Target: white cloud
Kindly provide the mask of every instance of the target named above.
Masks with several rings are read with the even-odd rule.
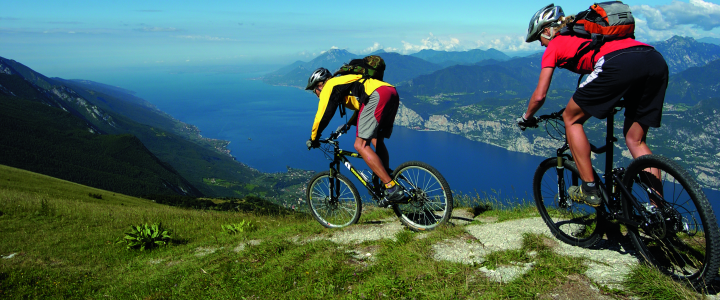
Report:
[[[173,32],[180,31],[179,29],[171,27],[164,28],[162,27],[145,27],[137,29],[136,28],[137,31],[150,32]]]
[[[402,40],[404,54],[405,53],[414,53],[419,51],[428,49],[432,50],[447,51],[462,51],[466,49],[466,47],[460,45],[460,40],[456,38],[451,37],[446,39],[441,39],[434,36],[431,32],[429,37],[421,40],[421,45],[415,45]]]
[[[541,50],[542,48],[538,42],[530,43],[525,43],[525,36],[518,35],[516,36],[506,36],[488,37],[484,37],[476,42],[477,48],[482,49],[487,49],[492,48],[500,51],[507,52],[528,51],[532,51]]]
[[[92,35],[113,33],[118,32],[113,30],[105,29],[81,29],[58,28],[49,29],[40,31],[26,30],[19,30],[15,32],[31,33],[40,32],[44,34],[90,34]]]
[[[219,37],[205,36],[194,36],[186,35],[184,36],[175,36],[178,38],[188,39],[192,40],[196,40],[215,41],[235,41],[235,40],[228,38]]]
[[[381,49],[383,49],[383,48],[379,43],[375,42],[372,46],[360,51],[360,53],[371,53]]]
[[[644,42],[664,41],[676,35],[693,37],[697,39],[704,37],[720,37],[720,5],[702,0],[674,0],[668,5],[639,5],[631,7],[636,21],[636,29],[635,34],[637,39]],[[453,51],[463,51],[471,49],[481,49],[486,50],[490,48],[505,52],[530,52],[543,50],[539,43],[525,43],[525,35],[495,35],[489,36],[482,32],[479,38],[466,38],[462,40],[451,37],[437,37],[430,33],[429,37],[421,40],[420,44],[415,44],[403,41],[401,50],[403,54],[413,53],[426,49]]]
[[[504,52],[529,52],[543,50],[539,43],[525,43],[525,35],[510,36],[512,35],[504,35],[486,36],[483,32],[481,37],[474,41],[468,40],[461,40],[457,38],[450,37],[446,38],[439,38],[430,33],[429,37],[421,40],[421,45],[415,45],[402,40],[403,47],[400,51],[394,48],[386,48],[385,51],[392,52],[400,52],[404,54],[414,53],[425,49],[429,49],[441,51],[465,51],[473,49],[479,49],[486,50],[492,48]]]
[[[652,6],[648,5],[635,6],[631,8],[634,14],[643,16],[646,19],[648,27],[653,30],[664,30],[673,29],[679,26],[688,25],[708,31],[720,26],[720,5],[700,0],[691,0],[687,3],[681,1],[675,0],[667,5]]]

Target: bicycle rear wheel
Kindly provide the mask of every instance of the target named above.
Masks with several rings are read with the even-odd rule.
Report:
[[[322,225],[328,228],[339,228],[351,225],[357,222],[360,216],[362,208],[362,202],[357,190],[350,180],[343,175],[338,173],[335,179],[330,177],[330,171],[326,171],[316,174],[309,182],[307,192],[308,203],[312,216]],[[330,188],[331,179],[334,182],[332,191]]]
[[[656,155],[645,155],[632,161],[628,167],[623,179],[624,184],[642,207],[642,211],[635,207],[626,198],[623,202],[623,210],[625,217],[640,223],[639,227],[628,226],[628,235],[641,256],[648,263],[653,265],[676,280],[690,282],[695,288],[702,288],[707,283],[713,280],[718,273],[720,262],[720,233],[715,215],[708,200],[694,179],[681,166],[667,158]],[[649,215],[650,223],[644,221],[643,214]],[[660,179],[650,172],[659,172]],[[648,207],[651,202],[656,207]]]
[[[393,210],[403,224],[413,231],[418,231],[431,230],[444,223],[449,219],[452,213],[453,205],[453,198],[452,193],[448,184],[444,177],[433,167],[425,163],[417,161],[409,161],[402,164],[396,168],[393,174],[393,178],[401,185],[402,185],[411,197],[407,204],[393,204]]]
[[[575,163],[568,160],[563,160],[563,168],[558,170],[557,165],[557,158],[548,158],[540,164],[535,173],[533,180],[533,191],[537,209],[553,235],[560,240],[571,245],[583,247],[589,247],[596,243],[602,236],[601,224],[596,208],[582,203],[572,202],[566,190],[572,185],[578,185],[582,183]]]

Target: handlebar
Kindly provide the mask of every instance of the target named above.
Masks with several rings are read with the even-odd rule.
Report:
[[[333,131],[327,139],[318,139],[318,142],[323,143],[336,144],[337,139],[348,131],[350,127],[346,124],[340,126],[334,131]]]
[[[553,131],[560,136],[556,138],[546,126],[546,130],[549,135],[557,140],[565,140],[565,136],[564,127],[561,123],[562,119],[563,119],[562,115],[565,109],[565,107],[556,112],[549,114],[536,117],[538,122],[547,122],[551,120]],[[591,152],[598,154],[605,153],[610,146],[609,144],[600,147],[590,144]],[[618,112],[623,108],[619,107],[620,108],[615,108],[613,114]],[[563,126],[561,131],[559,126]]]
[[[560,120],[562,119],[562,115],[565,109],[566,108],[563,108],[559,110],[559,111],[551,113],[552,114],[543,115],[536,117],[539,123],[541,121],[554,120]]]
[[[321,143],[336,145],[337,143],[337,139],[345,133],[348,131],[346,130],[335,130],[337,131],[333,131],[327,139],[318,139],[318,142]]]
[[[339,142],[336,140],[345,133],[347,132],[348,128],[344,128],[341,126],[336,130],[331,133],[328,138],[324,139],[318,139],[317,142],[324,145],[318,147],[324,154],[327,159],[331,161],[335,160],[335,155],[332,153],[338,153],[338,151],[341,151],[339,147]]]

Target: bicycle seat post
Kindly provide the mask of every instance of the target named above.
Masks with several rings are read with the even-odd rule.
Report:
[[[617,142],[617,138],[614,137],[614,118],[616,111],[607,116],[607,120],[606,143],[606,157],[604,174],[605,180],[605,191],[608,197],[612,198],[612,176],[614,153],[614,143]]]

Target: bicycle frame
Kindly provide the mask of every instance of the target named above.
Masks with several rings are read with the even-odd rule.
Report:
[[[537,169],[533,181],[534,198],[540,214],[554,236],[567,244],[588,248],[596,244],[607,232],[609,240],[614,238],[608,233],[627,235],[633,244],[640,259],[657,267],[662,272],[679,281],[687,281],[696,287],[704,286],[715,278],[720,261],[720,235],[710,203],[688,172],[668,158],[658,155],[650,155],[634,158],[626,168],[614,167],[614,145],[618,140],[614,135],[614,115],[622,109],[617,107],[608,117],[605,144],[600,148],[590,145],[592,153],[605,154],[605,165],[591,170],[602,200],[596,207],[586,202],[570,200],[565,184],[579,185],[581,180],[577,164],[571,163],[574,159],[568,148],[567,138],[560,111],[537,117],[538,121],[546,121],[545,126],[550,137],[563,142],[557,150],[556,156],[544,160]],[[601,179],[598,173],[604,166],[605,171]],[[530,123],[524,123],[530,127],[537,127]]]
[[[596,210],[607,219],[619,221],[626,225],[637,227],[642,224],[622,217],[620,196],[627,201],[639,211],[644,212],[645,210],[632,195],[622,183],[622,177],[625,171],[623,167],[617,168],[613,168],[614,143],[618,141],[614,136],[614,115],[622,109],[616,108],[613,113],[607,117],[607,127],[605,145],[599,148],[591,144],[591,151],[596,154],[600,154],[605,153],[605,171],[603,177],[605,181],[598,181],[599,188],[602,192],[607,204],[608,212],[602,209]],[[568,159],[574,161],[573,157],[569,154],[564,153],[570,148],[566,140],[562,147],[557,149],[557,156],[558,188],[563,190],[566,189],[563,174],[563,159]],[[561,206],[566,207],[572,206],[572,201],[565,196],[565,192],[559,191]],[[572,185],[578,185],[578,179],[574,175]],[[642,214],[646,222],[652,222],[646,214]],[[593,173],[596,178],[600,177],[593,167]],[[651,192],[658,196],[656,192]],[[646,190],[650,190],[646,186]]]
[[[360,154],[355,152],[343,150],[339,148],[339,143],[332,139],[340,136],[340,133],[336,136],[333,136],[329,139],[323,141],[333,146],[333,159],[329,165],[331,175],[330,178],[335,178],[335,174],[340,172],[340,162],[365,186],[372,197],[377,202],[381,198],[376,184],[369,182],[371,180],[366,180],[352,164],[347,157],[362,158]],[[330,189],[339,193],[339,191],[334,188],[334,180],[330,180]]]

